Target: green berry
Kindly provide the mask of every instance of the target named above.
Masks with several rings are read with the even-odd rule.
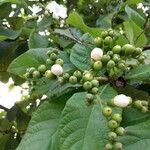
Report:
[[[111,36],[107,36],[104,40],[104,43],[107,45],[111,45],[113,41],[112,37]]]
[[[118,123],[114,120],[110,120],[108,123],[108,127],[111,129],[114,129],[118,127]]]
[[[115,141],[116,137],[117,139],[117,134],[114,132],[109,132],[108,135],[108,139],[111,141]]]
[[[120,61],[120,55],[116,54],[114,54],[113,57],[113,61],[117,63]]]
[[[36,69],[35,67],[32,67],[28,69],[28,71],[31,75]]]
[[[123,147],[122,143],[118,142],[116,142],[114,146],[114,150],[122,150],[123,148]]]
[[[39,71],[34,71],[32,74],[33,78],[39,78],[41,76]]]
[[[116,130],[116,132],[119,136],[123,136],[125,133],[125,129],[122,127],[118,127]]]
[[[57,54],[55,54],[54,52],[50,54],[50,58],[53,62],[54,61],[58,58]]]
[[[74,84],[78,83],[77,82],[77,78],[74,76],[70,76],[69,81],[69,83]]]
[[[134,102],[134,106],[138,109],[141,109],[142,107],[142,102],[139,100],[138,100]]]
[[[93,87],[99,87],[99,81],[95,79],[94,78],[91,82]]]
[[[101,70],[102,66],[103,66],[101,61],[97,61],[93,64],[93,68],[96,72],[97,71]]]
[[[109,68],[111,68],[115,67],[115,62],[113,60],[109,60],[107,64],[108,69]]]
[[[49,65],[54,65],[55,61],[53,61],[50,59],[46,59],[46,64]]]
[[[38,70],[40,73],[44,73],[46,70],[47,69],[45,65],[41,65],[38,67]]]
[[[104,107],[102,110],[102,112],[105,117],[109,117],[112,113],[112,109],[111,108],[107,106],[108,107]]]
[[[68,80],[70,77],[69,73],[64,73],[63,76],[64,80]]]
[[[101,59],[101,60],[103,63],[107,63],[111,58],[108,54],[107,54],[103,55],[103,57]]]
[[[142,113],[146,113],[148,111],[148,107],[143,106],[141,110]]]
[[[53,79],[54,78],[54,74],[50,71],[52,70],[47,70],[45,73],[45,77],[49,79]]]
[[[112,115],[112,119],[118,122],[119,124],[122,120],[122,116],[118,113],[116,113]]]
[[[85,99],[89,102],[92,102],[94,99],[94,95],[93,95],[89,93],[88,93],[85,98],[87,98]]]
[[[123,63],[119,63],[118,66],[119,69],[124,70],[126,69],[126,65]]]
[[[56,54],[57,56],[59,52],[59,50],[55,48],[51,50],[53,51],[52,52]]]
[[[97,87],[93,87],[91,90],[91,93],[96,94],[100,91],[99,90]]]
[[[85,81],[89,81],[93,80],[93,75],[91,73],[87,73],[83,75],[83,80]]]
[[[112,144],[108,143],[105,145],[105,150],[112,150],[113,147]]]
[[[121,46],[119,45],[115,45],[117,46],[114,46],[112,50],[114,54],[119,54],[121,51]]]
[[[99,37],[98,37],[94,39],[94,43],[97,47],[101,47],[103,44],[103,39]]]
[[[112,51],[108,51],[107,54],[108,55],[111,57],[113,56],[113,52]]]
[[[123,54],[128,55],[134,54],[132,53],[135,51],[135,47],[133,45],[129,44],[125,44],[122,48],[122,50]]]
[[[133,54],[135,55],[133,56],[137,56],[140,55],[142,53],[142,49],[140,48],[135,48],[135,50]]]
[[[59,58],[60,59],[57,59],[55,63],[60,65],[63,66],[64,62],[63,60]]]
[[[106,31],[102,31],[101,33],[101,37],[104,38],[108,35],[108,32]]]
[[[142,56],[140,56],[137,58],[140,63],[143,63],[145,59],[145,57],[141,55]]]
[[[112,30],[110,31],[109,32],[109,36],[113,37],[114,35],[114,31]]]
[[[72,74],[75,76],[79,79],[83,78],[82,77],[82,75],[81,71],[77,70]]]
[[[62,84],[64,83],[64,78],[63,77],[59,77],[58,80],[59,83]]]
[[[141,101],[141,104],[144,106],[148,106],[148,102],[146,101]]]
[[[28,72],[27,71],[24,75],[25,78],[27,79],[32,77],[30,73]]]
[[[52,52],[50,49],[48,52],[47,50],[47,55],[50,56]]]
[[[84,90],[90,90],[92,87],[92,83],[88,81],[86,81],[83,85]]]

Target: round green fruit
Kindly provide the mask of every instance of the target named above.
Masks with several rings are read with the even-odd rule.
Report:
[[[144,113],[148,112],[148,107],[143,106],[141,110],[142,113]]]
[[[81,71],[77,70],[72,74],[75,76],[79,79],[83,78],[82,77],[82,75]]]
[[[107,54],[106,54],[102,56],[104,57],[101,58],[101,61],[105,64],[112,58]]]
[[[104,43],[107,45],[111,45],[113,41],[112,37],[111,36],[107,36],[104,40]]]
[[[135,101],[134,100],[134,105],[137,109],[141,109],[142,107],[142,102],[139,100]]]
[[[86,81],[83,85],[84,90],[90,90],[92,87],[92,83],[88,81]]]
[[[94,43],[97,47],[101,47],[103,44],[103,39],[99,37],[98,37],[94,39]]]
[[[126,69],[126,65],[123,63],[119,63],[118,66],[118,68],[122,70]]]
[[[138,57],[138,61],[141,63],[143,63],[145,59],[145,57],[141,55],[141,56]]]
[[[114,54],[119,54],[121,51],[121,46],[119,45],[115,45],[117,46],[114,46],[112,50]]]
[[[64,80],[68,80],[70,77],[69,73],[64,73],[63,76]]]
[[[123,148],[123,147],[122,143],[118,142],[116,142],[114,146],[114,150],[122,150]]]
[[[47,55],[50,56],[52,52],[50,49],[48,52],[47,50]]]
[[[55,48],[51,50],[53,51],[52,52],[56,54],[57,56],[59,52],[59,50]]]
[[[133,54],[135,55],[133,56],[137,56],[140,55],[142,53],[142,49],[140,48],[135,48],[135,50]]]
[[[94,78],[91,82],[93,87],[99,87],[99,81],[95,79]]]
[[[57,59],[55,63],[60,65],[63,66],[64,62],[63,60],[59,58],[60,59]]]
[[[38,71],[41,73],[44,73],[46,71],[47,67],[45,65],[41,65],[38,67]]]
[[[94,95],[89,93],[85,95],[87,96],[85,97],[87,101],[91,101],[91,103],[94,99]]]
[[[41,75],[39,71],[35,71],[32,73],[32,77],[35,78],[39,78]]]
[[[53,51],[53,53],[51,53],[50,58],[50,60],[55,61],[56,61],[57,57],[58,59],[57,53],[56,55]]]
[[[112,51],[108,51],[107,54],[108,55],[111,57],[113,56],[113,52]]]
[[[31,75],[35,70],[36,72],[36,68],[34,67],[31,67],[31,69],[30,67],[28,71]]]
[[[112,144],[108,143],[105,145],[105,150],[112,150],[113,147]]]
[[[54,78],[54,74],[50,71],[52,70],[47,70],[45,73],[45,77],[49,79],[50,79]]]
[[[122,120],[122,116],[118,113],[116,113],[112,115],[112,119],[118,122],[119,124]]]
[[[59,83],[62,84],[64,83],[64,78],[63,77],[59,77],[58,80]]]
[[[144,106],[148,106],[148,101],[141,101],[141,104]]]
[[[124,55],[132,55],[134,53],[135,49],[136,48],[132,45],[130,44],[126,44],[122,47],[122,51]]]
[[[118,123],[114,120],[110,120],[108,123],[108,127],[111,129],[114,129],[118,127]]]
[[[101,61],[97,61],[93,64],[93,68],[96,72],[97,71],[101,70],[102,66],[103,66]]]
[[[109,31],[109,36],[113,37],[114,35],[114,31],[112,30]]]
[[[50,59],[46,59],[46,64],[49,65],[54,65],[55,61],[53,61]]]
[[[113,61],[117,63],[120,61],[120,55],[116,54],[114,54],[113,57]]]
[[[101,37],[104,38],[108,35],[108,32],[106,31],[102,31],[101,33]]]
[[[107,67],[110,68],[114,68],[115,66],[115,62],[113,60],[109,60],[107,64]]]
[[[83,76],[83,80],[85,81],[89,81],[93,80],[93,75],[90,73],[85,73]]]
[[[93,87],[91,90],[91,93],[96,94],[100,91],[99,90],[97,87]]]
[[[74,76],[70,76],[69,81],[69,83],[74,84],[78,83],[77,82],[77,78]]]
[[[32,77],[32,75],[28,72],[27,71],[24,75],[25,78],[28,79]]]
[[[102,112],[105,117],[109,117],[112,113],[112,111],[111,107],[104,107],[102,110]]]
[[[117,137],[117,134],[114,132],[109,132],[108,135],[108,139],[111,141],[115,141]]]
[[[122,136],[125,134],[125,129],[122,127],[118,127],[116,130],[117,135]]]

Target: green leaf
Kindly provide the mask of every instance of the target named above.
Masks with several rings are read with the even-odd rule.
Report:
[[[93,36],[96,37],[100,35],[101,31],[99,28],[92,28],[87,26],[84,22],[80,15],[76,12],[72,12],[71,14],[70,12],[68,19],[66,21],[67,23],[75,27],[80,29],[81,30],[86,33],[88,32],[89,33]]]
[[[150,50],[147,50],[143,52],[147,54],[145,62],[145,64],[150,64]]]
[[[60,149],[63,150],[75,150],[79,149],[86,150],[95,150],[104,149],[104,145],[106,144],[107,140],[107,133],[108,131],[107,122],[106,118],[102,115],[101,110],[100,104],[96,104],[91,106],[86,106],[85,101],[85,97],[86,93],[85,92],[83,93],[77,93],[75,94],[68,100],[66,105],[63,111],[61,120],[60,124],[60,128],[59,132],[60,136]],[[105,94],[106,96],[108,90],[110,90],[108,96],[111,100],[115,95],[111,93],[114,93],[113,89],[108,85],[107,86],[103,86],[101,89],[100,97],[105,97]]]
[[[8,39],[14,40],[15,39],[21,34],[21,30],[15,31],[9,29],[5,29],[1,27],[0,28],[0,41],[2,41]]]
[[[125,79],[132,80],[141,80],[139,81],[150,79],[150,65],[141,65],[131,70],[125,77]]]
[[[124,3],[129,5],[138,4],[144,0],[128,0]]]
[[[29,47],[30,49],[35,48],[47,48],[49,45],[48,37],[44,36],[42,36],[39,34],[34,32],[32,33],[31,34],[29,38]]]
[[[48,50],[50,50],[53,48],[39,48],[35,49],[31,49],[18,57],[11,63],[8,69],[8,71],[21,77],[25,74],[27,68],[32,67],[36,67],[36,69],[39,65],[44,64],[46,63],[46,59],[48,58],[47,54],[46,54]],[[64,71],[68,71],[67,72],[73,69],[74,69],[74,67],[70,61],[69,59],[69,55],[65,52],[60,52],[60,59],[61,57],[64,61]],[[50,67],[49,65],[48,67]]]
[[[91,61],[90,54],[92,50],[94,47],[95,46],[87,43],[91,43],[93,40],[93,38],[87,33],[88,34],[84,34],[82,38],[83,42],[83,43],[80,44],[80,43],[75,44],[72,49],[70,57],[71,62],[79,69],[83,70],[87,70],[90,69],[91,66],[90,61]]]
[[[54,143],[56,138],[56,134],[59,122],[60,116],[64,106],[64,102],[63,101],[59,101],[59,104],[57,101],[53,102],[55,101],[48,102],[46,101],[41,105],[33,115],[33,116],[30,122],[27,130],[26,133],[17,149],[18,150],[55,150],[51,148],[52,143]]]
[[[123,144],[124,148],[124,150],[149,150],[150,144],[150,119],[148,119],[148,120],[132,126],[129,126],[125,128],[126,132],[125,136],[120,137],[120,138],[119,142],[120,140]]]
[[[144,33],[143,29],[142,29],[138,26],[132,21],[128,21],[130,22],[125,22],[123,23],[124,27],[125,33],[130,43],[133,44],[137,47],[142,47],[146,45],[147,41],[147,39]]]
[[[129,18],[130,19],[135,22],[138,26],[143,27],[144,23],[145,23],[145,19],[136,11],[127,5],[126,4],[125,10]]]

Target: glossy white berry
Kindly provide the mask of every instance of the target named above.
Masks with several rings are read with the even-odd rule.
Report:
[[[91,58],[95,60],[100,60],[102,58],[103,54],[103,50],[99,48],[94,48],[91,52]]]
[[[63,72],[63,67],[62,69],[61,65],[57,64],[55,64],[51,67],[51,71],[54,75],[58,76],[62,74]]]
[[[130,104],[132,99],[129,97],[123,94],[121,94],[116,96],[115,96],[113,100],[114,104],[115,105],[119,107],[126,107]]]

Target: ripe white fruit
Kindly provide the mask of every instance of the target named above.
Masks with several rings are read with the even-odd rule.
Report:
[[[94,48],[91,53],[91,58],[95,60],[100,60],[102,58],[103,54],[103,50],[99,48]]]
[[[57,64],[55,64],[51,67],[51,71],[54,75],[58,76],[62,74],[63,72],[63,67],[62,69],[61,65]]]
[[[126,107],[130,104],[132,100],[131,97],[129,97],[123,94],[122,94],[115,96],[113,100],[114,105],[118,106],[119,107]]]

